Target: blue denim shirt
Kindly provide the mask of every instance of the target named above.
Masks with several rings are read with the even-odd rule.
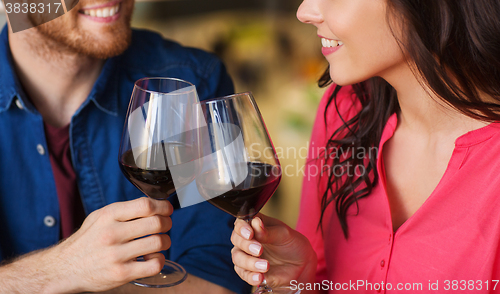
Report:
[[[142,77],[174,77],[186,80],[196,85],[200,100],[233,93],[233,85],[222,64],[215,56],[197,49],[183,47],[152,32],[133,30],[131,46],[122,55],[107,60],[98,79],[86,100],[72,117],[70,127],[70,146],[73,164],[84,209],[87,214],[113,202],[129,200],[145,196],[123,176],[118,164],[118,151],[126,113],[134,82]],[[55,183],[48,154],[42,117],[26,96],[15,73],[8,42],[7,25],[0,35],[0,261],[58,243],[60,236],[60,215]],[[206,202],[174,211],[172,218],[173,226],[170,232],[172,247],[167,252],[167,258],[180,263],[190,273],[239,293],[249,293],[249,288],[234,272],[230,254],[231,249],[230,238],[234,218]]]

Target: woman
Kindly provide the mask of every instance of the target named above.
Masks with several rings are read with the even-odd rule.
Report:
[[[329,76],[336,85],[329,88],[320,106],[314,129],[307,163],[302,195],[300,216],[296,232],[279,221],[262,215],[249,225],[237,220],[233,234],[233,259],[237,273],[250,284],[256,285],[265,278],[272,287],[288,286],[319,293],[334,292],[372,293],[398,291],[410,293],[424,292],[500,293],[500,123],[500,20],[500,1],[493,0],[304,0],[298,11],[299,20],[316,26],[323,45],[322,51],[329,63]],[[324,171],[316,177],[313,166]],[[330,81],[322,78],[322,85]]]

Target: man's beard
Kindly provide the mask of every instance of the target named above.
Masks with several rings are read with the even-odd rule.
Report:
[[[72,27],[65,21],[64,16],[49,22],[40,25],[35,28],[43,37],[49,39],[51,44],[48,47],[60,47],[58,48],[50,48],[67,53],[87,56],[98,59],[105,59],[119,55],[127,49],[131,41],[131,29],[130,25],[131,17],[131,13],[126,13],[123,20],[119,20],[120,22],[106,28],[106,35],[112,37],[107,39],[102,36],[99,38],[77,26]],[[78,13],[74,10],[68,13]]]

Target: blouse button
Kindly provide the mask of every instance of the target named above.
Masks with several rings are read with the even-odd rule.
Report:
[[[380,265],[382,267],[386,266],[385,265],[385,260],[381,260]]]
[[[36,147],[38,152],[40,155],[44,155],[45,154],[45,150],[44,147],[40,144],[39,143]]]
[[[52,227],[54,226],[56,221],[54,217],[49,215],[44,218],[44,225],[48,227]]]

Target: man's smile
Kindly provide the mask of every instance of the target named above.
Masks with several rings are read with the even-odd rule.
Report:
[[[100,22],[110,22],[118,19],[121,6],[121,1],[112,1],[107,3],[98,5],[94,5],[86,7],[80,8],[79,13],[92,20]]]

